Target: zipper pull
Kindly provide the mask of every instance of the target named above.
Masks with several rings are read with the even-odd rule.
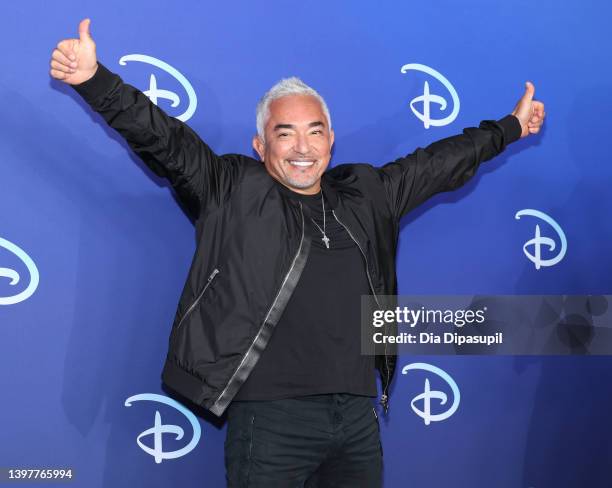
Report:
[[[216,267],[208,278],[207,282],[210,283],[215,276],[219,273],[219,271]]]
[[[387,415],[389,406],[389,399],[388,395],[382,393],[380,403],[382,406],[384,410],[385,415]]]

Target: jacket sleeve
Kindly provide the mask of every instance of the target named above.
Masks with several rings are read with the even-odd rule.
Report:
[[[138,89],[123,82],[121,78],[98,62],[98,69],[92,78],[73,87],[93,109],[101,115],[108,124],[120,134],[139,157],[156,175],[166,178],[175,190],[181,202],[196,220],[201,209],[211,202],[220,202],[229,188],[232,174],[231,167],[235,161],[217,156],[189,126],[175,118],[169,116]]]
[[[446,138],[433,143],[425,148],[419,148],[413,153],[378,168],[379,175],[382,180],[391,209],[398,220],[409,211],[437,193],[456,189],[468,181],[475,173],[480,163],[489,160],[503,151],[507,145],[520,138],[522,128],[516,116],[509,115],[497,121],[487,120],[481,122],[478,128],[465,128],[462,134]]]

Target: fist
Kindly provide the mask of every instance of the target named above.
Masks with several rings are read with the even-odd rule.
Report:
[[[525,137],[529,135],[538,133],[544,121],[545,115],[544,104],[539,101],[533,100],[535,89],[534,85],[530,82],[526,82],[526,87],[525,92],[514,108],[512,115],[516,116],[522,127],[521,138]]]
[[[96,55],[96,47],[89,30],[90,23],[90,19],[86,18],[79,23],[79,38],[65,39],[59,42],[56,48],[53,50],[50,63],[50,75],[54,78],[72,85],[83,83],[92,77],[95,73],[98,67]]]

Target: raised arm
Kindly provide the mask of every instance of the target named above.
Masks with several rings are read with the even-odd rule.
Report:
[[[382,166],[378,171],[385,187],[388,199],[396,217],[398,219],[436,193],[453,190],[463,185],[474,175],[480,163],[488,160],[501,153],[507,145],[523,137],[538,133],[545,117],[544,106],[541,102],[533,100],[534,86],[528,82],[525,93],[511,114],[497,121],[489,120],[482,121],[478,128],[473,127],[464,129],[462,134],[446,138],[433,143],[425,148],[419,148],[413,153]]]
[[[123,82],[119,76],[111,72],[101,63],[97,61],[95,44],[89,32],[90,19],[84,19],[79,25],[79,39],[62,39],[52,53],[50,75],[55,78],[71,85],[95,111],[99,113],[107,123],[124,137],[132,149],[153,172],[168,179],[183,204],[192,216],[196,219],[203,207],[211,203],[219,204],[230,188],[237,162],[232,158],[219,157],[207,146],[195,132],[184,123],[168,115],[148,99],[140,90]]]

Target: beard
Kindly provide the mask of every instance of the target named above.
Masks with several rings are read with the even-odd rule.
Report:
[[[286,179],[286,183],[292,187],[300,189],[305,189],[309,188],[315,184],[320,178],[320,176],[313,175],[313,176],[304,177],[298,178],[300,177],[294,177],[288,176]]]

